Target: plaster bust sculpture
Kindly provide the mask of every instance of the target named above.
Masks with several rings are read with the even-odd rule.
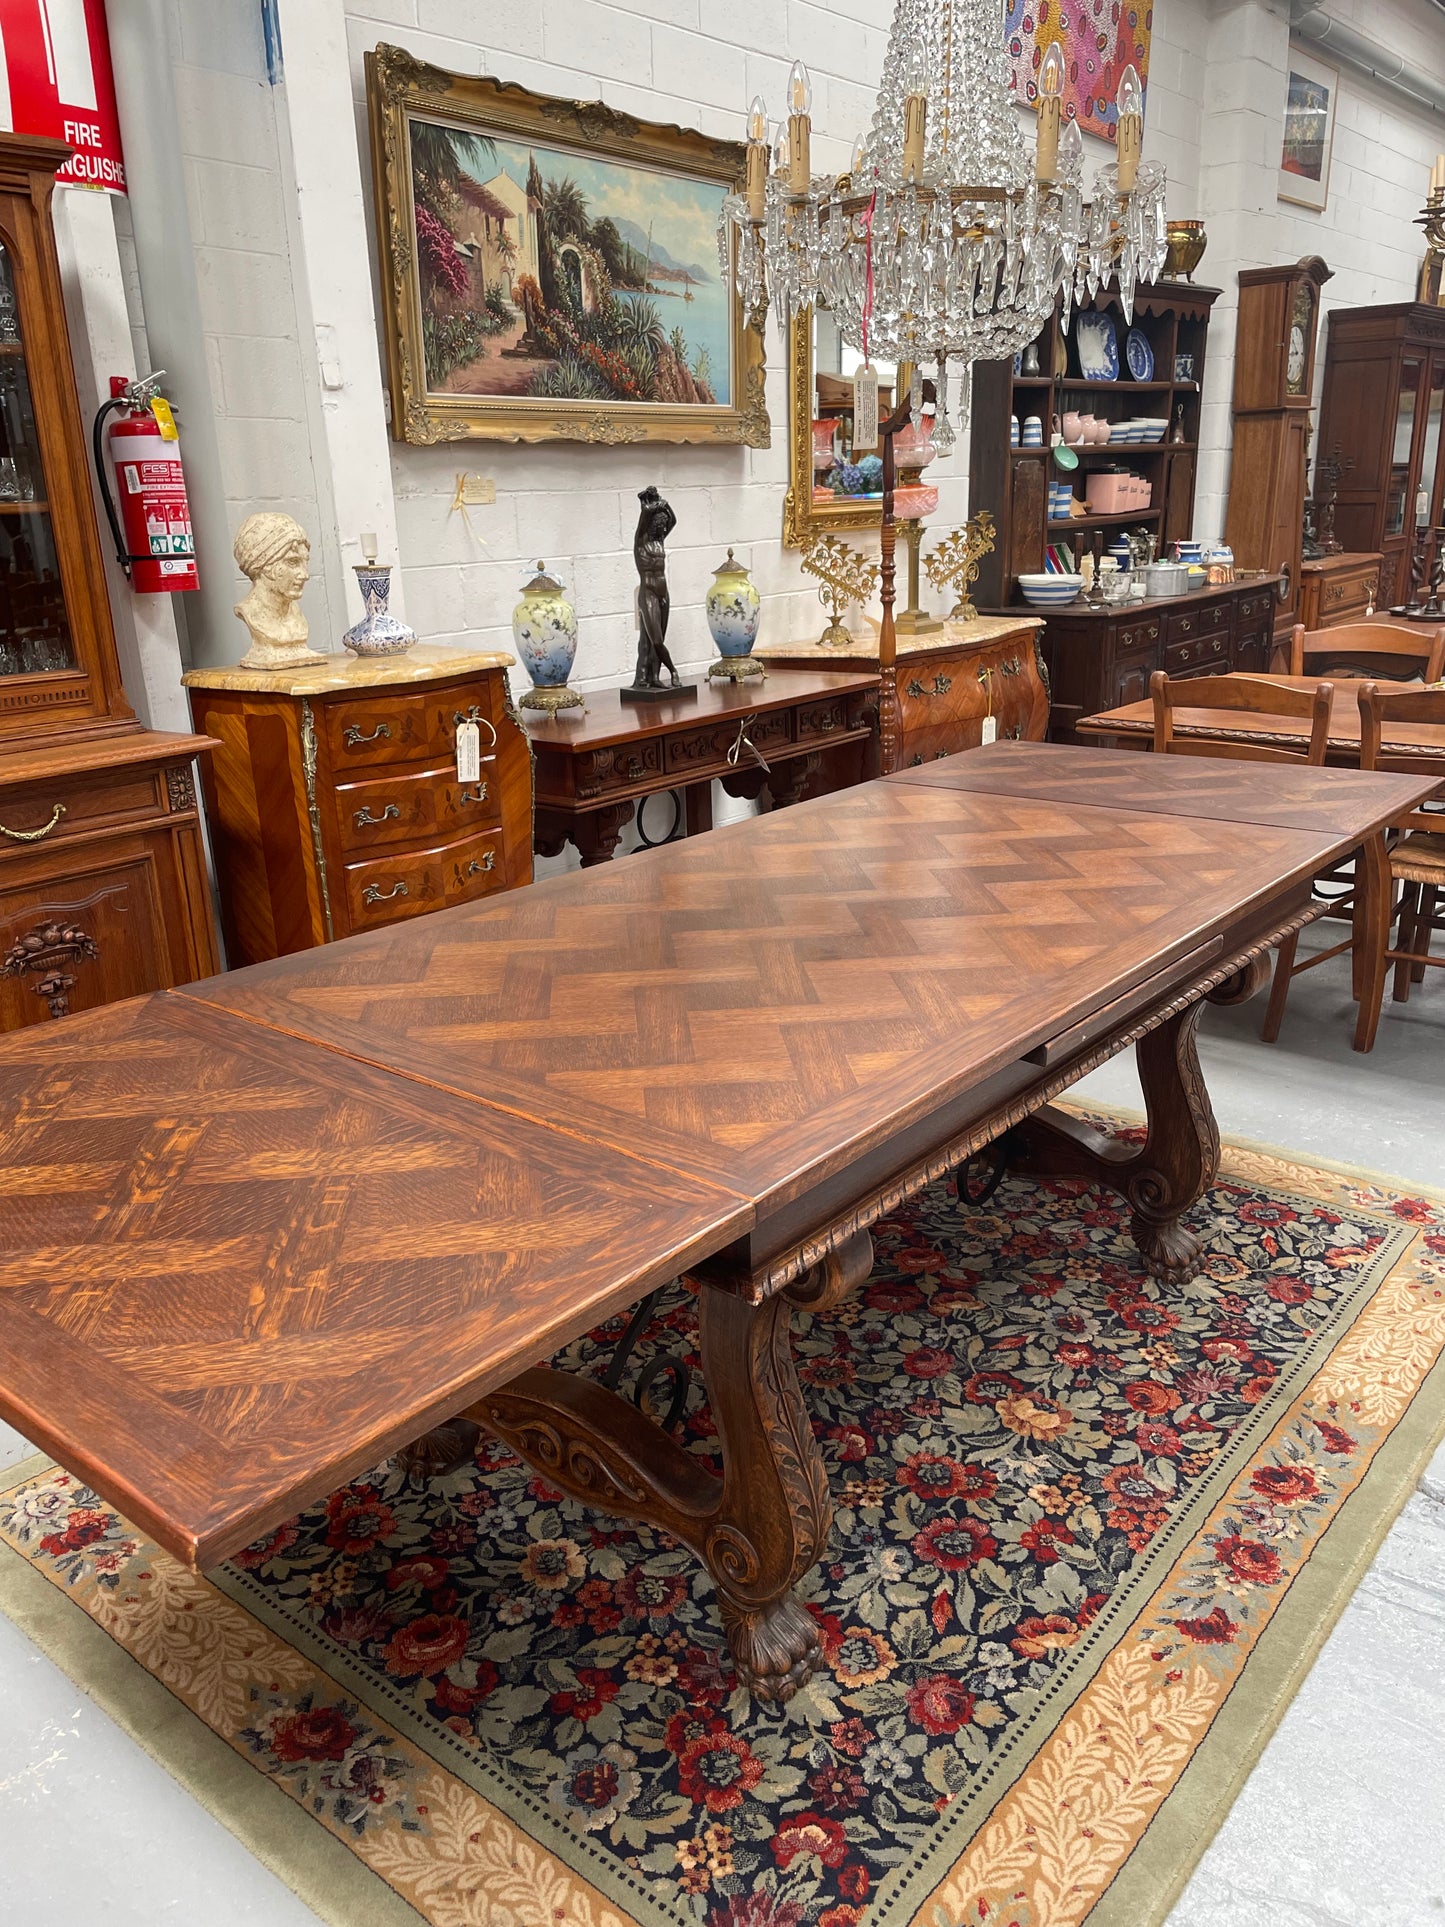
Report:
[[[281,669],[320,658],[320,653],[308,647],[309,626],[298,602],[309,576],[310,541],[303,528],[289,515],[277,512],[260,512],[247,517],[237,533],[233,552],[238,565],[253,587],[233,612],[247,625],[252,645],[238,666],[251,669]]]

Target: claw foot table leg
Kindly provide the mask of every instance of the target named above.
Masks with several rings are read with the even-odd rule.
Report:
[[[1181,1219],[1212,1182],[1219,1164],[1219,1135],[1198,1060],[1195,1037],[1203,1004],[1195,1002],[1137,1041],[1136,1054],[1147,1110],[1147,1138],[1140,1148],[1122,1146],[1082,1122],[1047,1106],[1021,1126],[1028,1146],[1020,1167],[1040,1174],[1082,1176],[1117,1191],[1132,1207],[1131,1232],[1151,1278],[1166,1284],[1187,1282],[1200,1269],[1201,1243]]]
[[[598,1382],[543,1368],[530,1369],[478,1401],[466,1415],[502,1437],[525,1460],[572,1497],[606,1511],[658,1525],[691,1547],[706,1565],[718,1590],[722,1619],[740,1679],[760,1698],[782,1702],[793,1695],[820,1663],[816,1624],[792,1595],[793,1584],[820,1559],[832,1523],[831,1499],[790,1353],[791,1301],[781,1295],[754,1306],[735,1293],[703,1283],[698,1304],[703,1370],[724,1464],[718,1479],[641,1412]]]

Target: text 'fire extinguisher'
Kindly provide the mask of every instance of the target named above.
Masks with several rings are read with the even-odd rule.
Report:
[[[118,559],[136,591],[150,593],[192,590],[199,588],[193,533],[177,428],[168,402],[158,391],[163,371],[134,381],[116,375],[110,378],[111,397],[98,412],[93,425],[93,452]]]

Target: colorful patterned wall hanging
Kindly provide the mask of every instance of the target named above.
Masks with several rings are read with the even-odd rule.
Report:
[[[1032,104],[1037,100],[1038,69],[1049,42],[1059,40],[1066,59],[1064,115],[1077,119],[1085,132],[1112,138],[1117,115],[1114,98],[1123,68],[1132,61],[1147,92],[1153,6],[1123,4],[1121,0],[1009,0],[1005,25],[1019,100]]]

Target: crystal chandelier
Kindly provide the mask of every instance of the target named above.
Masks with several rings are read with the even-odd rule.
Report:
[[[746,187],[725,200],[718,230],[723,272],[733,271],[749,322],[761,329],[771,300],[788,320],[815,302],[833,310],[845,341],[863,355],[912,366],[912,411],[916,422],[921,406],[920,363],[936,367],[935,443],[945,452],[956,439],[947,406],[950,368],[960,370],[960,431],[966,427],[973,361],[1010,358],[1038,334],[1061,293],[1064,315],[1116,275],[1126,319],[1132,320],[1133,289],[1162,270],[1167,248],[1163,168],[1141,162],[1143,89],[1132,65],[1119,83],[1118,160],[1098,172],[1090,199],[1083,196],[1084,147],[1077,121],[1060,127],[1065,60],[1054,42],[1042,60],[1036,148],[1030,155],[1015,107],[999,0],[897,0],[872,126],[856,145],[850,172],[836,178],[810,174],[810,83],[800,61],[790,75],[790,114],[770,155],[765,106],[756,98],[749,113]]]

